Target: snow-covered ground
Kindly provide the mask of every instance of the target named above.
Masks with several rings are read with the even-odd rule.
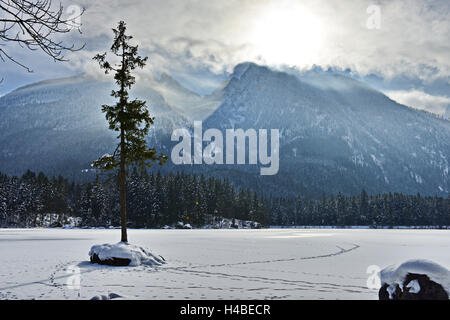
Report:
[[[90,264],[88,253],[92,245],[104,243],[118,243],[121,230],[5,229],[0,229],[0,299],[90,299],[96,296],[123,297],[133,299],[378,299],[378,289],[368,289],[367,283],[373,283],[374,270],[411,259],[429,259],[449,269],[450,263],[450,230],[394,230],[272,229],[250,230],[129,230],[130,243],[145,247],[155,254],[163,256],[167,263],[156,267],[145,266],[133,267],[110,267]]]

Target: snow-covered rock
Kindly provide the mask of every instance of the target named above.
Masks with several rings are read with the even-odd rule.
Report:
[[[379,294],[380,299],[392,299],[396,300],[411,299],[448,299],[450,294],[450,271],[444,267],[431,261],[425,260],[410,260],[398,265],[392,265],[380,271],[381,288]]]
[[[90,249],[89,254],[92,263],[120,266],[137,266],[142,265],[153,266],[157,266],[165,263],[164,258],[155,255],[143,248],[138,246],[123,242],[120,242],[116,244],[109,244],[95,245]]]
[[[184,229],[184,223],[182,222],[177,222],[177,224],[175,226],[176,229]]]

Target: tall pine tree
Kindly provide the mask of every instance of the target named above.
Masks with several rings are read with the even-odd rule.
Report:
[[[109,123],[109,129],[119,132],[118,138],[119,142],[116,149],[112,155],[104,155],[93,163],[94,167],[106,170],[118,170],[118,174],[120,190],[120,206],[122,231],[121,236],[121,242],[128,242],[126,226],[126,193],[127,167],[134,165],[143,170],[154,162],[158,162],[161,166],[168,158],[162,154],[158,154],[154,148],[148,148],[145,139],[151,126],[154,122],[154,117],[151,117],[144,101],[136,99],[130,101],[128,92],[135,83],[135,78],[130,72],[137,68],[144,68],[148,57],[143,58],[138,55],[138,46],[130,45],[131,36],[126,35],[126,24],[121,20],[117,29],[113,29],[114,41],[110,51],[120,60],[120,64],[112,64],[106,60],[106,53],[95,55],[94,60],[98,61],[100,68],[105,70],[105,73],[115,72],[114,79],[120,89],[112,91],[111,95],[119,101],[114,105],[102,105],[102,111],[106,114],[106,118]]]

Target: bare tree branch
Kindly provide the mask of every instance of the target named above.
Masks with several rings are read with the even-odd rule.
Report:
[[[77,29],[81,33],[79,20],[85,9],[80,9],[79,14],[72,15],[67,18],[63,17],[64,9],[61,3],[56,9],[52,4],[52,0],[38,0],[34,1],[24,0],[0,0],[0,60],[4,62],[8,60],[13,62],[30,72],[33,71],[21,62],[16,59],[9,53],[5,47],[6,43],[15,43],[22,47],[32,51],[41,50],[56,61],[68,61],[65,57],[65,53],[78,51],[84,48],[84,45],[77,47],[73,45],[68,45],[63,42],[56,39],[58,35],[68,33],[73,29]]]

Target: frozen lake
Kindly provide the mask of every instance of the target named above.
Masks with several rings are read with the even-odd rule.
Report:
[[[143,246],[164,257],[168,263],[161,267],[123,267],[115,268],[92,265],[87,262],[89,248],[95,244],[119,242],[121,230],[4,229],[0,229],[0,299],[89,299],[94,296],[115,293],[130,299],[377,299],[377,289],[367,289],[367,268],[372,265],[382,267],[403,262],[409,259],[429,259],[449,268],[450,264],[450,230],[342,230],[324,229],[318,230],[304,229],[224,230],[129,230],[129,242]],[[79,272],[80,288],[76,284],[77,272]]]

